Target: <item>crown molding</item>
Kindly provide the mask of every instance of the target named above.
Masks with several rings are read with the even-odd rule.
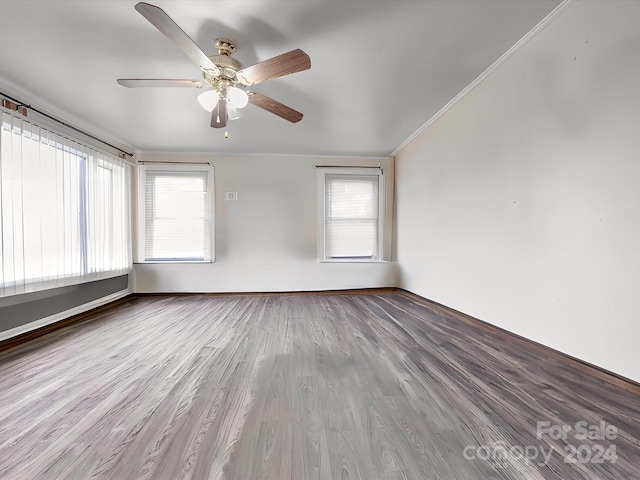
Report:
[[[394,157],[404,148],[431,125],[437,121],[442,116],[488,76],[525,45],[534,38],[561,15],[565,11],[578,0],[564,0],[531,30],[477,77],[466,87],[454,97],[436,113],[431,117],[403,142],[391,152],[390,156]]]
[[[0,91],[26,104],[28,115],[34,122],[53,129],[65,135],[69,135],[86,144],[104,151],[113,151],[117,153],[124,151],[133,151],[132,146],[120,140],[113,137],[106,132],[95,128],[91,125],[67,114],[41,98],[0,77]],[[32,109],[37,109],[46,115],[53,117],[55,121],[40,114]],[[91,138],[91,136],[102,138],[106,141],[104,142]],[[113,143],[113,147],[108,146],[105,142]],[[132,164],[132,160],[126,159],[126,162]]]
[[[340,159],[349,160],[372,161],[383,161],[392,158],[392,155],[375,156],[339,155],[306,154],[284,153],[264,153],[214,152],[195,152],[173,151],[152,151],[136,150],[135,152],[137,157],[142,156],[142,157],[163,156],[178,155],[186,157],[193,156],[205,156],[217,158],[234,157],[240,157],[261,158],[265,157],[280,158],[295,158],[318,159]]]

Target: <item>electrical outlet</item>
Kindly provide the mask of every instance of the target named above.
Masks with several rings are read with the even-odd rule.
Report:
[[[236,192],[225,192],[225,197],[226,201],[233,201],[238,200],[238,193]]]

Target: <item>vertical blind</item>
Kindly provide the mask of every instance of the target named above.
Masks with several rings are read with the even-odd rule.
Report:
[[[379,175],[325,174],[324,196],[324,204],[325,258],[358,258],[377,259],[379,255]]]
[[[213,173],[205,169],[175,171],[150,166],[142,169],[144,177],[144,209],[145,213],[144,228],[144,261],[208,261],[212,260],[211,235],[211,208],[209,199],[213,194],[209,191],[211,183],[209,177]]]
[[[0,133],[0,296],[82,282],[127,272],[131,264],[129,214],[129,166],[116,157],[81,144],[49,129],[28,121],[22,117],[2,108],[2,123]]]

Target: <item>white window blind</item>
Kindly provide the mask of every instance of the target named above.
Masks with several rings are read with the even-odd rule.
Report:
[[[141,249],[143,256],[140,260],[144,262],[193,262],[213,260],[213,224],[212,220],[213,206],[213,168],[206,166],[178,166],[146,165],[141,168],[140,180],[143,194],[139,211],[144,212],[142,242]]]
[[[380,260],[382,248],[383,207],[384,193],[381,172],[376,169],[335,169],[331,170],[319,169],[319,176],[319,256],[321,260]]]
[[[129,166],[116,157],[86,146],[2,108],[2,127],[0,131],[0,221],[2,229],[0,236],[0,296],[88,281],[129,272],[131,264],[129,216]]]

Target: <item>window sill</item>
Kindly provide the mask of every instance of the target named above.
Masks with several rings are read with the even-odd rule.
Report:
[[[10,297],[17,297],[24,294],[31,294],[59,288],[72,287],[96,281],[104,280],[120,276],[127,275],[132,271],[131,267],[126,268],[99,272],[89,273],[85,275],[79,275],[49,279],[32,279],[17,283],[5,284],[0,284],[0,300]]]
[[[317,263],[364,263],[383,264],[390,263],[386,260],[374,259],[370,259],[348,258],[344,258],[342,259],[319,259]]]
[[[155,261],[151,260],[149,261],[142,261],[134,262],[134,265],[140,265],[153,264],[157,265],[162,264],[211,264],[215,262],[214,260],[202,260],[204,261],[196,260],[192,261],[186,260],[182,260],[160,261]]]

